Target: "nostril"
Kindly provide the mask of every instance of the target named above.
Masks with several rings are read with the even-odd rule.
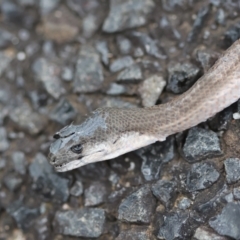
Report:
[[[58,132],[54,134],[53,137],[55,139],[59,139],[60,138],[60,134]]]
[[[55,163],[56,161],[56,157],[52,156],[51,159],[51,163]]]

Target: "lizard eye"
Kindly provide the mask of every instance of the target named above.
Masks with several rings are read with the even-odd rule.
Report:
[[[71,151],[77,154],[80,154],[82,151],[82,146],[83,145],[80,144],[76,145],[72,147],[71,146]]]

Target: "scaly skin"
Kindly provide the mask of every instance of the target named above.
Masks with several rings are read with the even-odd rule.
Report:
[[[129,109],[113,108],[104,108],[96,110],[85,122],[80,125],[71,125],[66,127],[55,134],[56,141],[51,144],[49,157],[50,162],[55,168],[59,172],[67,171],[94,162],[110,159],[125,153],[131,151],[158,141],[164,141],[167,136],[177,133],[199,124],[236,101],[240,98],[240,41],[238,40],[225,52],[208,72],[203,76],[187,91],[172,101],[167,103],[148,108]]]

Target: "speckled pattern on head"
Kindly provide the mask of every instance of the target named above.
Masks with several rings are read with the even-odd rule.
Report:
[[[70,125],[61,130],[55,135],[56,141],[51,144],[49,157],[50,161],[57,171],[68,171],[86,164],[113,158],[125,153],[158,141],[164,141],[166,137],[194,126],[207,119],[236,101],[240,98],[240,41],[238,40],[225,52],[208,72],[203,76],[187,91],[170,102],[152,107],[148,108],[125,109],[119,108],[104,108],[94,111],[85,122],[80,125]]]

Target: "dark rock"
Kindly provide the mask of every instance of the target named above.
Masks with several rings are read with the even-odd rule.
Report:
[[[101,55],[101,61],[106,65],[110,64],[109,63],[109,52],[108,45],[106,41],[98,41],[96,44],[96,49]]]
[[[1,77],[3,73],[8,67],[10,63],[15,56],[15,53],[13,51],[9,50],[4,50],[6,51],[0,51],[0,63],[1,61],[0,68],[0,77]]]
[[[78,172],[81,177],[90,178],[92,182],[94,180],[99,181],[99,179],[107,179],[109,175],[109,170],[104,163],[105,162],[98,162],[94,163],[88,164],[80,168],[78,168]]]
[[[178,204],[178,208],[182,210],[184,210],[188,209],[191,205],[191,200],[185,197],[181,199]]]
[[[130,54],[132,46],[131,41],[123,36],[121,35],[119,36],[117,36],[117,44],[120,51],[120,53],[125,55]]]
[[[40,213],[38,208],[30,208],[26,206],[24,206],[20,199],[10,205],[7,209],[7,212],[14,218],[17,223],[18,227],[24,230],[30,229],[33,224],[34,224],[34,220],[38,217]]]
[[[94,208],[81,208],[83,209],[79,209],[64,211],[57,211],[55,215],[54,223],[54,227],[56,231],[64,235],[69,235],[77,237],[96,238],[100,236],[103,233],[105,220],[105,213],[103,209]]]
[[[189,191],[192,192],[199,190],[208,188],[210,186],[215,182],[217,181],[220,175],[213,165],[209,163],[196,163],[194,164],[193,164],[191,169],[188,173],[187,176],[187,180],[186,184]]]
[[[193,5],[192,1],[186,0],[188,1],[184,0],[182,1],[168,0],[162,0],[161,3],[164,10],[172,12],[173,11],[181,9],[182,10],[186,10]]]
[[[56,64],[42,57],[35,60],[32,66],[32,69],[36,76],[38,81],[42,82],[43,85],[46,90],[53,98],[58,99],[59,99],[62,94],[66,92],[65,91],[63,87],[59,78],[61,72],[61,68]]]
[[[137,81],[142,80],[143,76],[142,75],[142,71],[138,64],[134,64],[132,65],[131,65],[119,73],[117,77],[117,80],[123,82],[133,81]]]
[[[14,191],[19,189],[21,186],[23,182],[22,178],[17,175],[18,174],[12,173],[7,174],[4,178],[3,181],[5,185],[10,191],[14,192]]]
[[[133,58],[130,56],[126,56],[119,58],[113,61],[110,66],[110,71],[112,72],[116,72],[121,70],[133,64],[134,62]]]
[[[166,84],[166,82],[163,78],[163,77],[156,75],[154,75],[144,80],[139,90],[140,95],[142,100],[142,103],[143,107],[150,107],[155,105]]]
[[[139,32],[134,32],[130,35],[134,38],[141,44],[147,54],[154,57],[161,59],[166,59],[166,55],[159,49],[158,42],[145,33]]]
[[[208,4],[200,9],[194,22],[192,30],[189,33],[187,39],[188,42],[192,42],[197,36],[201,31],[207,18],[210,11],[210,7]]]
[[[195,128],[190,129],[187,136],[183,149],[184,156],[186,160],[192,163],[198,161],[207,157],[221,155],[222,151],[220,145],[219,139],[216,133],[210,130],[206,130],[202,128],[197,127],[193,127]]]
[[[84,205],[87,206],[94,206],[103,203],[106,199],[107,192],[106,185],[100,182],[93,182],[90,186],[90,187],[85,189],[84,194]]]
[[[119,0],[111,0],[110,5],[110,11],[108,16],[105,20],[102,28],[104,32],[112,33],[124,30],[131,28],[142,26],[146,24],[148,15],[151,13],[155,6],[154,2],[151,0],[123,0],[125,1]]]
[[[164,142],[160,142],[145,148],[143,148],[137,151],[137,153],[143,160],[141,167],[141,171],[145,179],[145,180],[150,181],[159,179],[159,175],[162,165],[162,164],[166,163],[170,161],[174,158],[175,154],[174,151],[175,147],[174,142],[174,138],[170,137]]]
[[[148,186],[144,186],[140,188],[140,189],[133,193],[123,200],[119,207],[118,212],[118,219],[121,220],[127,221],[133,223],[150,223],[150,221],[154,211],[156,202],[155,201],[154,197],[152,196],[150,188]]]
[[[53,10],[58,6],[60,0],[50,0],[52,1],[45,0],[41,0],[39,1],[40,11],[42,15],[44,15],[49,13]]]
[[[71,188],[70,190],[70,194],[76,197],[78,197],[82,195],[83,193],[83,186],[81,181],[77,180]]]
[[[22,175],[25,175],[26,171],[27,161],[25,157],[25,154],[23,152],[17,151],[15,152],[13,152],[12,157],[13,166],[15,171]]]
[[[240,200],[240,187],[237,187],[233,189],[233,193],[234,197],[236,200]]]
[[[154,239],[148,231],[149,230],[142,228],[144,227],[139,228],[141,227],[136,228],[136,227],[130,230],[122,230],[116,239],[117,240],[152,240]]]
[[[240,159],[236,158],[229,158],[225,160],[224,163],[226,174],[227,183],[232,184],[236,182],[240,179]]]
[[[65,43],[71,41],[75,39],[79,32],[80,22],[80,20],[73,15],[68,9],[64,7],[61,7],[54,12],[53,13],[43,17],[42,23],[38,28],[38,33],[43,35],[46,39],[52,40],[60,44]]]
[[[184,212],[173,212],[166,215],[168,216],[165,217],[163,225],[161,226],[157,237],[160,239],[172,240],[180,238],[178,239],[180,239],[184,237],[183,235],[182,237],[181,229],[186,222],[188,218],[188,214]]]
[[[0,48],[4,48],[8,47],[11,43],[14,36],[9,32],[3,29],[0,29]]]
[[[230,47],[236,40],[240,38],[240,22],[238,22],[236,23],[228,28],[229,29],[225,32],[224,37],[224,43],[226,48]]]
[[[69,122],[73,120],[77,113],[74,108],[71,104],[67,99],[61,99],[59,102],[51,112],[50,115],[50,119],[63,125],[65,125],[69,123]]]
[[[0,152],[2,152],[6,151],[9,147],[9,142],[7,138],[7,132],[5,128],[4,127],[0,127]]]
[[[28,105],[22,104],[22,106],[14,109],[11,111],[10,118],[15,124],[18,128],[22,130],[26,130],[28,132],[32,135],[36,135],[37,134],[44,129],[47,123],[47,121],[46,117],[32,110]]]
[[[34,182],[33,188],[37,191],[39,191],[43,196],[45,199],[50,200],[54,199],[61,202],[65,202],[68,198],[69,197],[69,193],[68,184],[69,180],[59,175],[55,172],[53,168],[48,162],[44,155],[40,153],[38,153],[31,164],[30,163],[29,170],[30,174]]]
[[[85,46],[81,49],[79,57],[76,64],[76,68],[74,80],[74,91],[77,92],[94,92],[100,89],[101,89],[103,80],[103,74],[102,67],[100,63],[99,56],[95,51],[94,49],[88,46]]]
[[[9,22],[16,23],[14,24],[19,24],[23,23],[24,15],[24,13],[21,8],[14,3],[8,0],[9,1],[2,1],[0,6],[2,15],[4,21]]]
[[[222,212],[218,215],[214,217],[209,220],[209,225],[217,232],[221,235],[224,235],[230,237],[234,239],[239,239],[240,237],[240,230],[239,226],[240,218],[240,204],[233,203],[229,203],[223,208]]]
[[[174,192],[176,187],[176,183],[172,181],[162,180],[158,180],[152,187],[152,191],[155,197],[159,200],[166,205],[169,203],[172,196]]]
[[[196,60],[200,63],[202,68],[203,68],[204,72],[207,72],[210,68],[215,63],[219,56],[219,54],[214,52],[204,51],[198,50],[196,56]]]
[[[177,94],[185,92],[187,90],[194,84],[198,77],[200,70],[198,67],[190,63],[184,63],[182,64],[178,63],[176,64],[172,64],[168,66],[168,79],[167,90]]]

